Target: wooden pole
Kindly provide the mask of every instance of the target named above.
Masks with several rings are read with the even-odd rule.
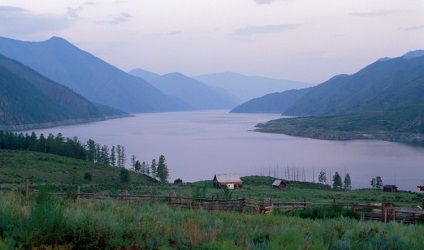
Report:
[[[29,195],[29,181],[30,180],[26,179],[25,184],[25,196],[28,197]]]
[[[81,191],[80,193],[80,187],[78,184],[77,189],[77,195],[76,199],[78,199],[80,195]]]

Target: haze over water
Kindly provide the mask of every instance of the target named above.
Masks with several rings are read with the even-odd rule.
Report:
[[[424,183],[424,148],[395,143],[379,141],[327,141],[295,137],[278,134],[269,134],[252,132],[255,124],[281,117],[277,114],[231,114],[226,111],[196,111],[194,112],[152,113],[137,114],[133,117],[79,125],[36,130],[37,134],[43,133],[44,135],[61,133],[66,137],[77,137],[84,142],[90,138],[101,144],[110,146],[119,144],[125,146],[128,166],[132,154],[136,156],[138,160],[151,162],[153,158],[158,159],[162,153],[166,158],[170,172],[170,183],[179,177],[185,182],[212,179],[215,173],[236,173],[242,175],[269,175],[287,179],[287,169],[297,169],[301,180],[304,172],[307,181],[316,180],[320,171],[325,170],[330,184],[331,177],[337,170],[343,177],[347,171],[351,176],[353,188],[370,187],[370,180],[378,175],[382,177],[384,184],[395,184],[402,190],[418,191],[417,186]]]

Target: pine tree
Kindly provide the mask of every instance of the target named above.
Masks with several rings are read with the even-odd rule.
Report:
[[[372,178],[372,180],[370,182],[372,188],[376,188],[376,178]]]
[[[136,160],[135,164],[134,165],[134,169],[136,173],[140,173],[141,172],[141,168],[142,166],[140,162],[138,161],[140,160]]]
[[[352,186],[351,185],[351,179],[349,174],[348,172],[345,176],[344,181],[344,189],[347,190],[351,190]]]
[[[383,185],[383,182],[381,177],[379,176],[377,176],[376,179],[376,183],[375,187],[378,189],[382,189]]]
[[[333,189],[338,189],[342,188],[343,185],[341,177],[338,173],[337,171],[336,171],[333,177]]]
[[[321,170],[318,177],[318,182],[321,183],[325,184],[327,182],[326,173],[322,170]]]
[[[157,175],[159,178],[161,182],[167,182],[167,181],[169,178],[169,172],[166,161],[165,157],[162,154],[159,158],[157,169]]]
[[[101,163],[107,165],[109,165],[110,161],[109,156],[109,152],[108,154],[109,150],[108,147],[105,145],[101,147],[101,151],[100,155]]]
[[[157,166],[156,159],[153,159],[151,163],[151,169],[150,173],[153,178],[156,178],[157,176]]]
[[[121,158],[121,154],[122,150],[121,145],[117,145],[116,149],[117,161],[117,165],[118,167],[122,167]]]
[[[90,139],[87,142],[87,161],[92,162],[96,161],[95,160],[96,148],[96,144],[94,140]],[[50,135],[49,136],[50,138]]]
[[[117,166],[116,165],[116,151],[115,146],[113,146],[111,147],[110,158],[110,163],[112,166],[113,167]]]
[[[135,155],[132,155],[131,158],[131,166],[132,170],[136,171],[135,170],[135,167],[136,159]]]

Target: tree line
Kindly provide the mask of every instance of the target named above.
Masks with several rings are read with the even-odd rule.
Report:
[[[82,143],[77,137],[69,138],[65,138],[60,132],[56,136],[49,134],[46,138],[42,133],[38,138],[34,131],[30,134],[7,132],[0,130],[0,150],[4,149],[13,150],[32,151],[45,153],[68,157],[83,160],[94,163],[124,168],[127,161],[127,158],[124,146],[120,145],[108,147],[107,145],[101,145],[90,138],[86,143]],[[160,156],[157,163],[155,159],[152,160],[151,167],[147,162],[140,163],[133,154],[131,160],[131,170],[137,173],[148,175],[163,182],[167,181],[169,177],[169,170],[164,155]]]
[[[345,174],[344,180],[342,180],[342,176],[336,171],[332,178],[333,183],[332,184],[333,189],[339,189],[350,190],[352,189],[351,180],[350,174],[348,173]],[[321,170],[318,177],[318,182],[321,183],[325,184],[327,183],[327,179],[326,172],[322,170]]]

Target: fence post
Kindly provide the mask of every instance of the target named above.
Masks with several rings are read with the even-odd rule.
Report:
[[[77,200],[79,197],[81,192],[80,191],[80,187],[78,184],[77,189],[77,198],[76,196]]]
[[[26,179],[25,184],[25,196],[28,197],[29,195],[29,181],[30,180]]]
[[[337,205],[336,200],[335,196],[334,198],[333,196],[333,205],[336,206]]]
[[[169,194],[169,203],[172,207],[174,202],[175,196],[175,192],[173,191],[172,190]]]
[[[245,206],[246,208],[246,196],[247,195],[243,194],[242,201],[242,213],[245,213],[246,211]]]
[[[306,197],[304,197],[304,209],[306,209]]]

